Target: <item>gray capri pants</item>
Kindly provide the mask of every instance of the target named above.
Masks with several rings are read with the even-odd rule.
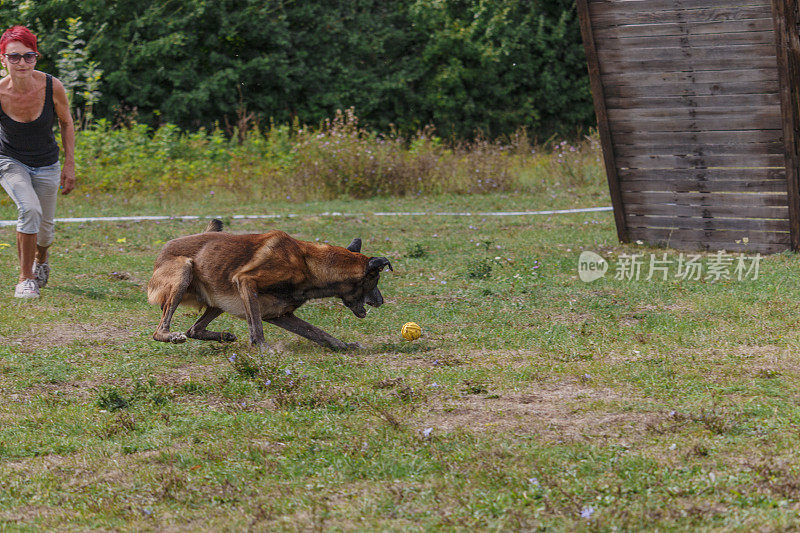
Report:
[[[42,167],[30,167],[8,156],[0,155],[0,184],[15,203],[18,209],[17,231],[26,234],[37,234],[37,245],[44,247],[50,246],[54,239],[54,220],[60,180],[60,162]]]

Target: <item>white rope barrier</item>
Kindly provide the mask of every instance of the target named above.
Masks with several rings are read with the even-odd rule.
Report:
[[[535,211],[466,212],[384,212],[362,213],[326,212],[315,214],[287,214],[235,215],[229,218],[240,220],[253,219],[272,219],[310,217],[315,216],[331,217],[376,216],[398,217],[403,216],[481,216],[485,217],[528,216],[612,211],[613,207],[593,207],[587,208]],[[178,216],[156,215],[148,216],[137,216],[83,217],[55,218],[56,223],[127,222],[154,221],[187,220],[193,220],[217,218],[226,218],[221,216],[198,216],[194,215]],[[0,220],[0,227],[13,226],[17,224],[17,220]]]

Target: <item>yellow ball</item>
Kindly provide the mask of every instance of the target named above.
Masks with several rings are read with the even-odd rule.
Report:
[[[401,330],[401,334],[405,340],[412,341],[420,338],[421,334],[421,327],[417,324],[413,322],[409,322],[404,324]]]

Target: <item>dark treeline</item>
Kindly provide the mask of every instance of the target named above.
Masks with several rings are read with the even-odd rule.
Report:
[[[542,139],[553,134],[571,134],[592,124],[594,119],[574,1],[568,0],[83,0],[0,1],[0,12],[6,25],[24,23],[40,35],[41,69],[76,80],[75,104],[82,112],[90,99],[80,82],[93,65],[101,70],[92,116],[116,121],[131,118],[154,125],[167,122],[189,129],[241,123],[291,122],[315,124],[342,108],[354,107],[363,125],[380,130],[413,131],[432,123],[441,137],[468,138],[479,132],[491,137],[507,135],[522,127]]]

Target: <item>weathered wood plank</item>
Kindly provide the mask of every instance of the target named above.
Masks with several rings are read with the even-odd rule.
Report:
[[[694,48],[689,46],[681,47],[665,47],[612,49],[597,52],[602,65],[611,62],[627,63],[625,62],[693,60],[701,65],[710,60],[751,58],[760,57],[776,58],[774,42],[760,45],[744,45],[736,46],[726,45],[714,47]]]
[[[620,180],[644,180],[653,179],[667,181],[677,179],[691,179],[711,181],[715,180],[732,179],[767,180],[786,179],[785,168],[775,169],[763,168],[759,169],[747,168],[713,168],[709,169],[666,169],[658,171],[638,169],[620,169],[619,174]]]
[[[655,85],[641,84],[628,85],[620,84],[607,86],[606,94],[610,104],[612,98],[617,102],[622,99],[633,98],[678,97],[695,96],[699,97],[706,96],[728,96],[760,94],[777,94],[779,85],[777,79],[771,80],[764,79],[757,82],[741,82],[679,83],[659,83]],[[609,82],[613,79],[610,75]]]
[[[763,116],[757,114],[752,117],[727,117],[692,119],[686,118],[682,119],[669,117],[657,118],[640,118],[633,120],[625,120],[617,119],[612,122],[612,135],[618,132],[676,132],[699,131],[714,131],[775,129],[780,126],[781,118],[772,114]]]
[[[776,65],[776,58],[774,54],[769,56],[750,57],[709,58],[696,61],[690,57],[681,59],[627,61],[610,61],[600,64],[602,76],[612,75],[616,73],[680,72],[719,71],[740,68],[744,62],[754,69],[766,69]]]
[[[608,108],[608,114],[611,121],[624,120],[651,119],[671,118],[676,119],[711,120],[734,118],[753,115],[766,118],[781,118],[781,109],[779,105],[765,105],[746,108],[704,107],[692,107],[682,106],[671,108],[642,108],[616,109]]]
[[[701,143],[685,144],[673,144],[663,143],[659,145],[637,144],[620,144],[615,142],[615,152],[618,158],[669,156],[685,157],[724,156],[732,156],[747,157],[755,155],[768,155],[784,157],[784,150],[782,142],[714,145]],[[772,164],[762,166],[776,166]]]
[[[629,227],[690,229],[705,230],[740,230],[789,232],[789,219],[737,218],[716,218],[653,216],[626,215],[626,221]]]
[[[754,86],[778,81],[777,61],[770,68],[758,69],[746,69],[739,65],[734,69],[719,71],[671,72],[621,72],[605,75],[602,80],[604,86],[610,87],[620,85],[631,87],[643,85],[657,85],[682,87],[687,84],[693,84],[714,83],[718,84],[751,82]]]
[[[667,9],[663,10],[655,9],[647,11],[616,9],[593,13],[592,20],[594,28],[601,29],[618,26],[639,25],[649,25],[675,23],[681,24],[735,22],[772,17],[771,5],[740,6],[708,6],[691,9]]]
[[[622,26],[613,26],[605,28],[597,28],[594,32],[598,41],[616,38],[674,36],[697,34],[726,34],[740,32],[760,32],[773,30],[772,17],[737,21],[672,23]]]
[[[627,204],[647,205],[652,204],[698,205],[717,206],[786,206],[788,202],[787,194],[775,194],[721,193],[708,193],[656,192],[622,192],[623,202]]]
[[[634,48],[643,48],[648,49],[662,47],[669,48],[690,46],[694,48],[743,45],[752,44],[774,44],[775,40],[774,31],[764,31],[740,32],[724,34],[694,34],[682,35],[644,36],[621,38],[610,38],[599,40],[595,43],[602,51],[619,50]]]
[[[664,216],[681,217],[679,216],[698,217],[739,218],[746,216],[746,218],[775,219],[783,219],[789,221],[788,206],[780,207],[755,207],[751,206],[744,209],[738,206],[710,206],[688,205],[671,205],[651,204],[647,205],[627,204],[625,208],[626,216],[635,215]]]
[[[664,108],[668,109],[681,108],[713,108],[717,107],[731,109],[771,106],[780,107],[780,96],[776,93],[757,94],[730,95],[723,97],[716,95],[698,96],[694,95],[676,96],[667,96],[655,97],[651,96],[618,98],[607,96],[606,100],[608,109],[651,109]]]
[[[751,6],[771,7],[770,0],[642,0],[589,0],[589,10],[593,17],[611,12],[616,13],[631,13],[655,11],[676,11],[681,10],[704,9],[711,7],[724,8]]]
[[[713,181],[679,180],[668,181],[652,179],[653,180],[638,180],[632,181],[622,180],[620,184],[622,192],[696,192],[707,193],[730,192],[744,192],[787,193],[787,188],[785,180],[735,180]]]
[[[717,153],[713,151],[702,153],[707,148],[702,145],[698,145],[692,154],[691,149],[682,150],[672,147],[648,148],[625,145],[616,147],[617,163],[620,168],[631,169],[663,169],[728,168],[784,168],[785,161],[783,152],[770,153],[766,150],[748,150],[744,148],[738,151],[733,146]]]
[[[620,65],[630,65],[632,69],[643,71],[640,66],[651,62],[668,67],[662,70],[668,72],[677,66],[695,64],[693,71],[712,70],[715,64],[728,64],[724,61],[738,60],[737,68],[741,67],[743,58],[747,58],[748,64],[755,68],[765,64],[767,69],[775,65],[776,57],[774,43],[755,46],[727,46],[700,48],[644,48],[620,50],[607,50],[600,54],[601,67],[607,64]],[[752,63],[748,60],[759,59],[759,64]],[[619,69],[608,70],[612,72]],[[766,60],[771,58],[772,62]]]
[[[783,131],[775,129],[776,130],[726,131],[685,132],[638,132],[634,133],[622,132],[614,136],[614,142],[615,148],[631,145],[639,148],[680,146],[684,145],[698,147],[702,149],[707,146],[711,149],[715,146],[743,146],[752,144],[758,146],[764,144],[768,144],[772,146],[781,146],[776,149],[780,152],[783,148]]]
[[[696,156],[688,155],[684,156],[678,155],[645,155],[623,156],[618,153],[616,159],[619,168],[658,169],[692,168],[727,167],[739,168],[744,167],[767,167],[776,168],[783,167],[785,163],[784,154],[753,154],[731,155],[708,155]]]

